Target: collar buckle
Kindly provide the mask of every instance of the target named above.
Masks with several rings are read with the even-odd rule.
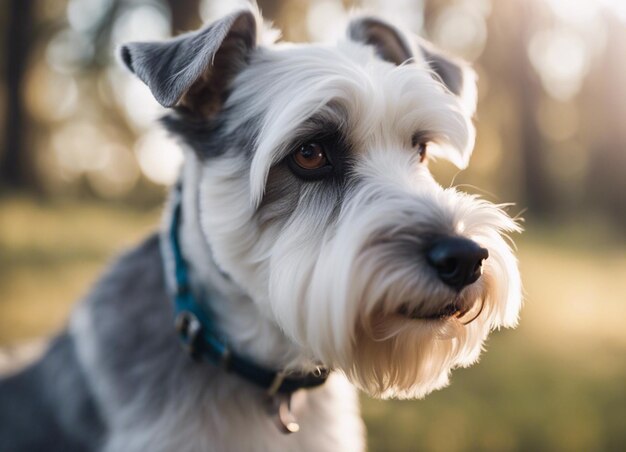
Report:
[[[193,360],[198,361],[201,357],[199,343],[202,331],[202,325],[195,314],[189,311],[182,311],[177,314],[175,321],[175,328],[179,335],[180,342],[183,348]]]

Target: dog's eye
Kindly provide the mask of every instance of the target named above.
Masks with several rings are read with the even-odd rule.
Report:
[[[417,132],[419,133],[414,134],[412,138],[412,144],[413,148],[417,150],[420,159],[420,163],[424,162],[427,158],[427,151],[429,140],[427,135],[424,133]]]
[[[426,142],[421,142],[416,145],[420,159],[420,163],[424,162],[426,160],[427,156],[427,147],[428,143]]]
[[[322,179],[332,174],[334,170],[332,163],[327,154],[325,146],[317,142],[308,142],[297,147],[291,154],[287,160],[288,165],[294,174],[303,179],[309,181]]]
[[[301,168],[305,170],[315,170],[326,166],[328,162],[325,151],[323,146],[317,143],[307,143],[300,146],[293,155],[294,162]]]

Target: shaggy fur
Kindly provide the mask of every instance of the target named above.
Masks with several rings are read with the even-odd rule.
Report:
[[[415,145],[428,141],[428,155],[448,159],[460,167],[467,165],[474,143],[475,77],[466,65],[439,53],[426,44],[375,18],[356,18],[349,27],[348,38],[332,46],[262,42],[258,12],[243,9],[200,30],[162,43],[134,43],[122,48],[122,62],[148,85],[159,102],[173,110],[162,122],[179,139],[187,155],[182,173],[182,252],[190,269],[193,288],[234,350],[270,368],[309,373],[323,366],[334,371],[323,387],[294,394],[293,408],[303,428],[296,435],[281,435],[266,412],[261,389],[208,363],[194,363],[180,350],[172,324],[173,263],[168,235],[172,207],[166,209],[161,240],[155,237],[121,258],[74,312],[68,332],[36,367],[0,385],[0,450],[37,450],[38,439],[58,438],[78,450],[133,451],[274,450],[363,450],[364,435],[353,385],[376,397],[416,398],[447,385],[451,369],[475,363],[487,334],[495,328],[515,326],[522,297],[516,260],[504,237],[519,228],[499,206],[435,183]],[[426,250],[440,237],[467,237],[489,251],[481,279],[458,291],[442,283],[426,258]],[[290,160],[295,149],[309,142],[322,143],[333,169],[324,177],[310,180],[295,171]],[[46,361],[66,370],[54,378],[72,378],[71,413],[58,400],[65,392],[64,385],[49,385]],[[41,406],[32,401],[27,387],[39,387],[52,402]],[[48,419],[43,424],[8,415],[10,409]],[[450,303],[462,312],[460,316],[432,318]],[[42,429],[29,443],[28,428]],[[24,388],[13,395],[12,387]]]

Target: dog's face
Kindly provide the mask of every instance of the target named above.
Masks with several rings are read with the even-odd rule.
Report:
[[[346,40],[334,46],[273,44],[256,45],[256,15],[245,10],[229,16],[200,31],[163,43],[134,43],[121,49],[125,64],[149,85],[158,101],[176,110],[164,123],[193,149],[201,166],[198,189],[201,226],[220,268],[249,293],[261,312],[279,326],[309,362],[343,370],[355,384],[374,396],[418,397],[446,384],[450,369],[475,362],[484,339],[492,328],[515,325],[520,304],[520,281],[515,258],[502,235],[519,228],[498,206],[435,183],[427,167],[429,156],[445,157],[462,168],[467,163],[474,142],[472,72],[466,66],[444,57],[387,24],[371,18],[352,21]]]

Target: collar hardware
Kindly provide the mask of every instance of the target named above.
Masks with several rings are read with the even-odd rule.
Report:
[[[249,381],[265,391],[269,409],[281,431],[289,434],[299,431],[299,426],[291,410],[292,395],[298,390],[312,388],[322,385],[326,380],[330,372],[326,369],[320,368],[305,374],[288,373],[282,370],[278,371],[261,366],[246,356],[234,352],[228,345],[226,340],[218,332],[213,318],[197,301],[190,284],[188,266],[182,255],[179,239],[179,230],[182,213],[182,197],[180,185],[174,191],[172,219],[168,237],[168,247],[173,251],[175,280],[174,306],[175,310],[174,325],[184,349],[194,361],[206,360]]]
[[[198,319],[192,312],[186,311],[182,311],[175,317],[175,328],[178,333],[181,344],[184,350],[196,361],[200,359],[198,343],[202,331],[202,327]]]
[[[292,411],[291,406],[292,399],[295,394],[276,394],[267,398],[267,411],[270,416],[277,427],[282,433],[287,434],[296,433],[300,430],[300,426],[295,416]]]

